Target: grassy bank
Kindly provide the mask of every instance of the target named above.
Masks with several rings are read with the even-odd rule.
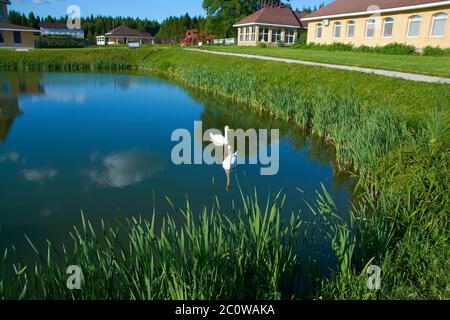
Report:
[[[450,92],[448,85],[421,83],[366,74],[235,58],[214,56],[171,48],[151,48],[140,50],[118,49],[73,50],[42,50],[24,53],[0,51],[0,68],[5,70],[64,71],[134,71],[165,76],[187,86],[245,103],[257,111],[264,112],[295,127],[302,127],[323,137],[335,146],[338,162],[341,168],[351,170],[359,176],[362,195],[355,203],[352,222],[326,223],[338,215],[331,200],[324,194],[320,194],[311,209],[327,226],[318,231],[328,239],[339,263],[339,270],[327,281],[313,287],[305,296],[329,298],[450,298],[446,287],[449,282],[448,224],[449,194],[448,190],[450,154],[449,117]],[[369,263],[377,264],[383,271],[383,282],[381,291],[369,291],[366,286],[365,266]],[[287,297],[292,291],[282,289],[284,282],[273,275],[272,287],[263,284],[265,294],[251,297]],[[186,275],[180,268],[173,276],[173,285],[191,286],[201,277],[200,273]],[[253,279],[254,273],[272,274],[258,265],[249,265],[245,278]],[[160,233],[160,240],[171,246],[180,246],[179,237],[173,236],[169,238]],[[274,259],[282,253],[268,250],[267,262]],[[295,278],[297,272],[289,267],[282,274]],[[245,247],[235,258],[251,255]],[[136,277],[143,274],[141,267],[134,269]],[[167,252],[163,259],[173,259],[173,252]],[[211,298],[219,296],[216,291],[203,296]],[[227,234],[234,230],[233,226],[220,232]],[[258,279],[257,284],[268,283],[269,279]],[[82,253],[76,252],[67,257],[79,257]],[[250,232],[251,227],[245,227],[240,233]],[[155,269],[155,278],[164,269]],[[107,254],[104,261],[115,262]],[[266,234],[261,234],[267,241],[272,238]],[[185,267],[191,269],[194,259]],[[232,237],[222,241],[233,243]],[[128,251],[131,257],[135,255],[133,251]],[[259,202],[255,199],[252,208]],[[145,258],[141,263],[150,263]]]
[[[309,50],[297,48],[279,47],[249,47],[227,46],[210,46],[207,50],[259,55],[317,62],[363,67],[404,72],[446,77],[450,77],[450,56],[435,57],[416,55],[391,55],[374,53],[329,51],[323,50]]]

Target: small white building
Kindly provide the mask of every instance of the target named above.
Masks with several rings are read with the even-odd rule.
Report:
[[[96,40],[97,45],[101,46],[105,46],[106,44],[106,37],[104,36],[98,36],[97,35]]]

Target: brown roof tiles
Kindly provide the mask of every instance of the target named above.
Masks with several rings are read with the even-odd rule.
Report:
[[[447,0],[357,0],[359,1],[351,0],[336,0],[328,5],[323,7],[316,11],[310,14],[302,19],[307,19],[337,15],[350,14],[355,13],[359,13],[368,11],[369,7],[378,7],[380,10],[397,8],[420,5],[443,2]]]

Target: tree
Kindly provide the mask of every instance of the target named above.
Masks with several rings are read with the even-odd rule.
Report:
[[[213,24],[213,32],[218,35],[226,37],[231,36],[235,36],[236,30],[232,27],[235,23],[266,5],[281,5],[281,0],[203,0],[203,7],[206,11]],[[288,4],[290,0],[287,0],[283,3]]]

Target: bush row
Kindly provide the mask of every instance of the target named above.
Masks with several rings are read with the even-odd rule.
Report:
[[[411,55],[420,54],[414,46],[404,44],[396,43],[389,44],[385,46],[378,46],[372,47],[364,45],[357,47],[351,44],[336,43],[330,44],[321,44],[313,43],[307,44],[300,42],[292,47],[303,49],[321,50],[328,51],[349,51],[370,53],[374,53],[394,55]],[[425,56],[450,56],[450,49],[444,49],[437,47],[428,46],[423,49],[422,54]]]

